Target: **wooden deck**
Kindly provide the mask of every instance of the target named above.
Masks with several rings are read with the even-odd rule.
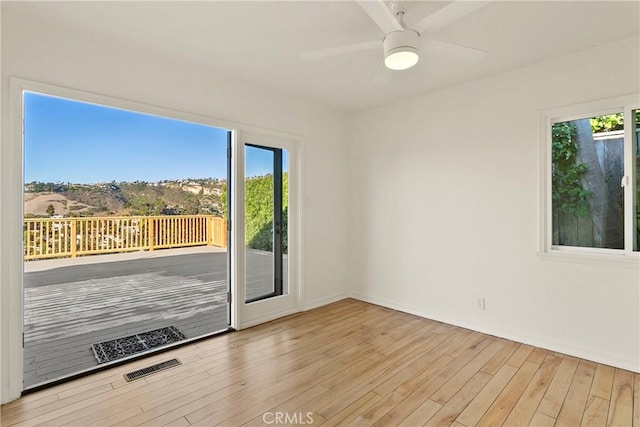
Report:
[[[169,326],[176,326],[190,339],[227,329],[227,307],[226,252],[182,255],[84,265],[73,265],[25,274],[24,307],[25,356],[24,383],[27,388],[94,368],[98,365],[91,348],[91,344]],[[270,257],[258,253],[249,254],[252,268],[248,273],[247,293],[249,297],[259,295],[268,284],[267,274]]]
[[[334,304],[234,333],[216,337],[43,390],[2,406],[2,426],[112,426],[178,426],[199,425],[257,426],[274,423],[276,414],[288,415],[312,425],[439,426],[593,426],[640,427],[640,375],[627,371],[464,329],[353,300],[344,300]],[[123,374],[173,357],[179,358],[184,365],[128,383],[122,379]]]
[[[205,282],[194,278],[164,276],[158,273],[140,274],[74,282],[25,289],[25,386],[29,387],[98,366],[90,345],[95,343],[172,325],[177,327],[188,337],[193,338],[227,328],[226,280]]]

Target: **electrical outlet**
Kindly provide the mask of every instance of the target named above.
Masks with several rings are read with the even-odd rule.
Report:
[[[483,297],[477,297],[476,300],[476,308],[480,310],[485,310],[485,298]]]

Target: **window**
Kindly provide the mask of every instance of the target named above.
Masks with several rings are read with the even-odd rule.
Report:
[[[543,121],[547,137],[545,143],[546,158],[545,177],[547,191],[543,203],[545,207],[544,245],[545,251],[604,252],[622,254],[638,253],[640,238],[640,113],[638,106],[638,97],[634,96],[583,105],[548,113]]]

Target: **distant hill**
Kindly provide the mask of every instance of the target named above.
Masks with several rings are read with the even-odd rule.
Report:
[[[91,184],[52,183],[32,182],[25,185],[25,217],[48,217],[47,209],[49,205],[54,206],[54,215],[76,216],[160,215],[201,214],[215,214],[221,216],[224,208],[221,197],[226,188],[226,181],[208,178],[206,179],[170,180],[158,182],[118,182]]]
[[[226,181],[214,179],[190,179],[156,182],[117,182],[93,184],[75,184],[32,182],[25,185],[25,217],[51,217],[47,211],[50,204],[54,209],[53,215],[62,215],[66,217],[83,216],[168,215],[195,214],[210,214],[223,216],[226,187]],[[266,251],[273,251],[273,175],[245,178],[245,225],[246,229],[245,238],[247,246]],[[285,254],[288,250],[288,174],[283,172],[282,227],[282,246]]]
[[[91,209],[92,207],[76,201],[67,199],[64,195],[50,192],[43,192],[41,193],[25,193],[25,214],[28,216],[48,216],[47,209],[50,204],[54,207],[54,213],[68,216],[69,212],[77,212],[77,213]]]

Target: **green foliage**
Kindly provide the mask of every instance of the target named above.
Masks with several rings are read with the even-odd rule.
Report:
[[[220,199],[222,214],[225,219],[228,219],[227,202],[227,185],[226,183],[222,185]]]
[[[46,209],[46,213],[50,216],[53,216],[55,213],[55,207],[51,204],[49,204]]]
[[[571,214],[582,217],[587,215],[589,208],[587,201],[588,192],[582,187],[581,178],[587,168],[585,164],[577,163],[577,155],[578,147],[576,139],[576,127],[570,122],[561,122],[552,125],[552,198],[554,211]]]
[[[89,207],[79,212],[80,208],[74,208],[71,204],[69,215],[75,216],[110,215],[176,215],[199,214],[219,214],[221,210],[220,198],[218,194],[224,183],[216,179],[210,178],[183,180],[167,180],[157,183],[150,183],[143,181],[90,184],[51,183],[33,182],[25,184],[25,192],[33,193],[54,192],[61,194],[72,202],[76,202]],[[201,185],[199,189],[193,185]]]
[[[251,248],[268,251],[273,251],[273,175],[262,176],[264,177],[249,178],[245,180],[245,244]],[[283,252],[287,253],[287,236],[286,232],[287,228],[288,210],[288,174],[283,173],[283,198],[282,202],[283,212],[282,236],[283,242]]]
[[[624,122],[622,113],[618,113],[614,114],[606,115],[591,118],[590,122],[593,134],[598,133],[620,130],[624,130]]]
[[[211,191],[220,187],[222,184],[218,180],[206,179],[188,180],[203,186],[195,193],[185,190],[182,183],[171,181],[163,181],[160,185],[143,182],[125,183],[120,183],[120,187],[127,200],[127,207],[133,215],[184,215],[217,213],[220,205],[219,197]],[[208,194],[205,194],[205,186]]]

